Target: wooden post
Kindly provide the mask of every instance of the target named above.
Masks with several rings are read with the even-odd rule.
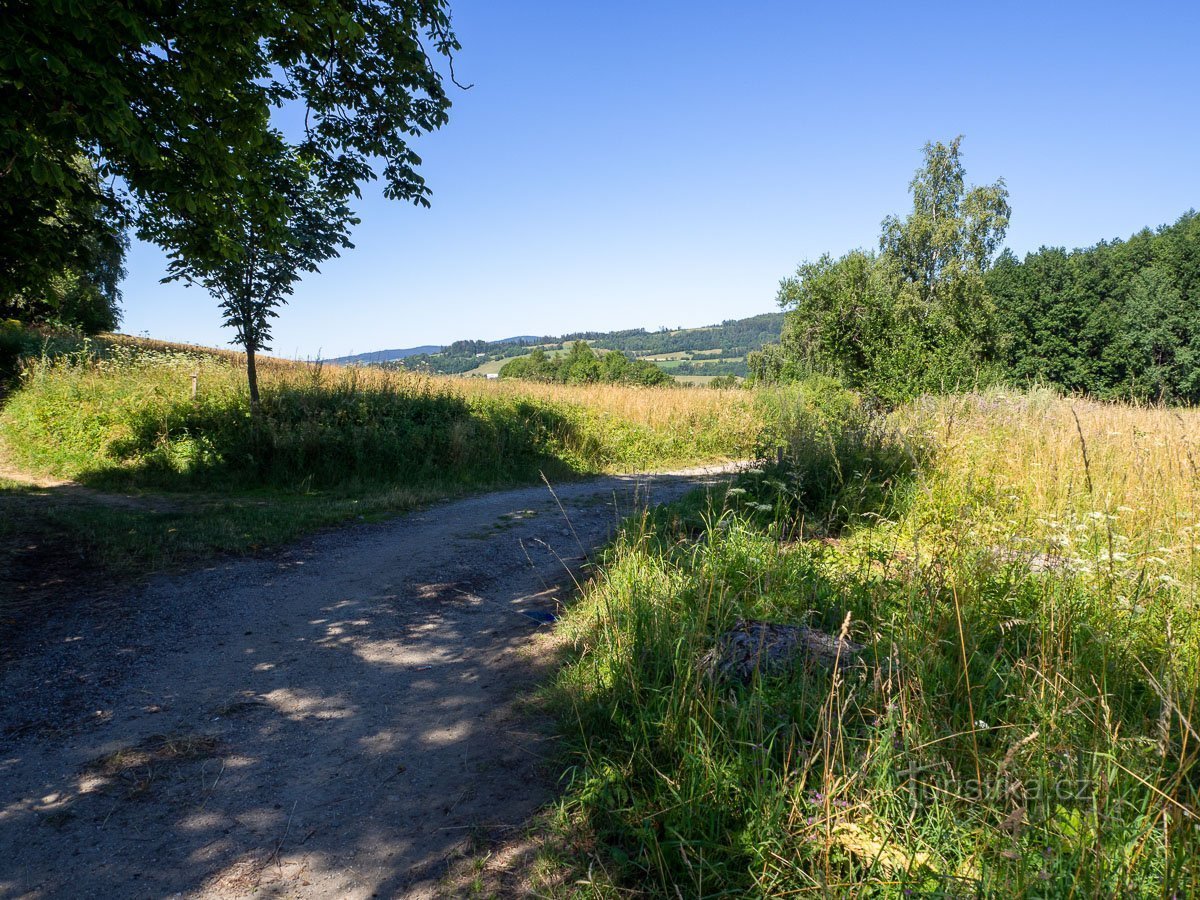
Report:
[[[196,371],[191,374],[191,398],[193,401],[196,399],[197,395],[198,371]]]

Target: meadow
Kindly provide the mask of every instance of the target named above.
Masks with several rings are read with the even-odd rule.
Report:
[[[558,891],[589,896],[842,896],[1188,896],[1200,889],[1198,802],[1200,412],[1001,390],[914,400],[885,412],[829,379],[755,391],[501,382],[263,360],[263,407],[250,410],[239,354],[124,339],[60,346],[27,356],[0,412],[0,514],[9,592],[2,621],[45,614],[64,581],[110,580],[234,553],[256,553],[323,526],[378,518],[462,491],[730,459],[759,458],[727,491],[700,493],[628,523],[558,627],[563,665],[543,696],[560,723],[562,795],[551,815],[545,860]],[[813,627],[861,646],[844,667],[802,664],[733,681],[700,663],[739,618]]]
[[[556,861],[570,866],[583,896],[626,896],[631,889],[657,896],[869,896],[1184,897],[1200,892],[1198,689],[1200,685],[1198,412],[1091,402],[1044,392],[990,392],[914,401],[884,416],[830,390],[802,400],[782,464],[772,459],[722,496],[701,496],[629,524],[586,593],[560,626],[569,659],[547,694],[566,736],[564,796],[554,816]],[[849,666],[834,669],[812,664],[756,673],[748,684],[713,674],[699,661],[740,618],[809,625],[862,645]]]
[[[349,520],[373,519],[444,497],[473,491],[604,473],[662,469],[748,456],[760,431],[761,411],[752,395],[736,392],[512,383],[261,359],[262,405],[257,415],[250,409],[241,354],[124,337],[81,342],[70,338],[26,341],[23,360],[0,409],[0,475],[1,537],[40,535],[32,558],[11,541],[6,569],[35,569],[68,560],[73,570],[136,575],[222,553],[258,552],[315,529]]]

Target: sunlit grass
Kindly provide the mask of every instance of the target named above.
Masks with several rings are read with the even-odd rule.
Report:
[[[238,356],[122,343],[97,356],[87,351],[28,362],[23,378],[0,415],[0,433],[12,462],[31,470],[71,478],[136,477],[149,482],[172,476],[174,488],[218,470],[226,481],[252,474],[256,484],[344,483],[358,479],[406,484],[449,479],[477,483],[531,480],[547,467],[555,475],[651,469],[744,457],[751,452],[760,432],[761,412],[752,395],[741,391],[693,391],[606,385],[549,385],[438,377],[403,372],[270,361],[262,370],[263,411],[253,422]]]
[[[0,483],[0,535],[38,536],[37,550],[120,575],[155,570],[226,553],[256,552],[341,521],[375,518],[469,491],[606,473],[670,468],[749,456],[761,430],[764,410],[750,393],[502,383],[267,359],[261,361],[262,413],[252,415],[241,354],[125,337],[82,342],[67,335],[32,345],[0,411],[0,472],[66,480],[102,491],[133,495],[130,502],[113,503],[71,486],[34,487],[22,482]],[[3,555],[0,586],[17,578],[23,551]]]
[[[836,533],[789,524],[777,501],[796,489],[777,473],[748,478],[737,493],[656,516],[628,532],[563,627],[576,649],[552,693],[571,743],[569,785],[559,821],[567,845],[576,847],[585,892],[604,895],[633,885],[663,896],[752,895],[1190,896],[1200,889],[1197,749],[1200,745],[1200,637],[1194,517],[1198,489],[1192,449],[1200,438],[1200,413],[1102,404],[1053,396],[998,392],[917,402],[894,413],[883,433],[920,449],[921,467],[888,488],[899,496],[840,520],[798,507],[790,515],[848,523]],[[861,665],[841,674],[805,667],[743,687],[713,680],[699,672],[696,661],[739,616],[818,626],[866,645]],[[854,500],[862,493],[845,470],[835,479]],[[765,523],[760,506],[777,514]]]

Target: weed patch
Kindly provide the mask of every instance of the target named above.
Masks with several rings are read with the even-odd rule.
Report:
[[[777,467],[795,466],[816,492],[773,490],[791,501],[767,500],[753,481],[733,497],[696,497],[626,528],[591,588],[560,624],[574,652],[549,692],[567,738],[566,790],[557,823],[587,893],[606,896],[635,886],[656,896],[781,895],[806,892],[882,896],[1188,896],[1200,889],[1200,771],[1196,766],[1200,636],[1194,517],[1199,486],[1190,451],[1200,430],[1197,414],[1069,401],[1054,396],[994,393],[915,403],[891,414],[879,434],[917,435],[928,451],[894,468],[856,461],[856,453],[877,461],[894,444],[827,441],[788,441]],[[748,621],[811,629],[861,645],[854,666],[748,666],[746,679],[712,679],[697,664]],[[839,524],[835,537],[792,527],[797,512]],[[845,499],[845,490],[873,499],[863,506]],[[857,485],[845,472],[874,472]]]

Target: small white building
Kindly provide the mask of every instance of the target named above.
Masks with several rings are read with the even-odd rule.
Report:
[[[500,376],[498,373],[487,373],[486,376],[487,380],[498,380]]]

